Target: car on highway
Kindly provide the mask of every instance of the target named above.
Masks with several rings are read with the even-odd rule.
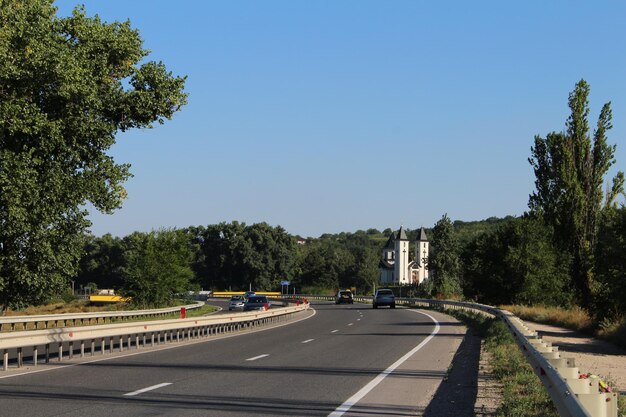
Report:
[[[249,297],[254,296],[257,294],[253,291],[246,291],[244,294],[244,298],[247,300]]]
[[[229,302],[228,307],[229,311],[235,310],[238,309],[243,309],[244,307],[245,300],[243,296],[241,295],[236,295],[232,296]]]
[[[271,304],[266,296],[253,295],[249,297],[245,302],[243,308],[244,311],[261,310],[267,310],[270,308]]]
[[[338,304],[345,303],[349,304],[353,304],[353,296],[350,290],[339,290],[336,295],[335,299],[335,303]]]
[[[395,295],[391,289],[378,289],[375,294],[373,300],[373,308],[375,309],[381,306],[388,306],[391,308],[395,308]]]

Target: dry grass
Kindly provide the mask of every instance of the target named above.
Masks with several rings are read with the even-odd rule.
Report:
[[[102,306],[90,305],[88,300],[77,300],[70,303],[59,302],[38,306],[30,306],[23,310],[7,310],[4,315],[7,316],[35,315],[55,314],[74,313],[99,312],[102,311],[114,311],[119,309],[123,309],[123,305],[108,305]]]
[[[505,305],[500,308],[511,312],[522,319],[536,322],[558,326],[593,334],[594,330],[596,326],[592,319],[586,311],[581,308],[577,307],[570,309],[564,309],[556,307],[533,307],[513,305]]]
[[[524,320],[553,325],[579,331],[597,338],[609,341],[626,349],[626,317],[612,321],[606,320],[600,323],[594,322],[586,311],[578,307],[570,309],[565,309],[554,307],[533,307],[513,305],[500,306],[501,309],[507,310]]]

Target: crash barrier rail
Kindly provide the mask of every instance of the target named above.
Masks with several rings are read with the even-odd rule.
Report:
[[[298,303],[295,305],[262,311],[243,312],[184,319],[177,319],[123,323],[89,326],[62,327],[42,330],[20,331],[0,334],[0,351],[3,355],[2,360],[4,372],[11,367],[21,368],[26,362],[35,367],[39,364],[40,348],[43,348],[43,360],[48,364],[53,357],[59,362],[66,358],[72,359],[75,354],[83,358],[88,354],[92,356],[99,354],[111,353],[144,347],[202,338],[274,324],[290,319],[294,314],[310,308],[308,303]]]
[[[120,311],[114,311],[83,313],[69,313],[46,315],[6,316],[0,317],[0,332],[5,331],[28,330],[29,325],[32,325],[32,330],[45,329],[53,327],[65,327],[70,321],[73,326],[80,325],[88,325],[106,323],[107,319],[110,321],[118,321],[142,319],[159,318],[167,316],[185,309],[185,311],[196,309],[201,307],[206,304],[202,302],[187,305],[160,309],[142,310]]]
[[[513,336],[520,349],[548,392],[560,416],[577,417],[618,417],[618,392],[605,392],[604,382],[596,378],[590,378],[576,366],[574,358],[565,358],[561,357],[557,347],[548,342],[543,341],[538,333],[529,329],[520,318],[508,311],[485,305],[475,303],[411,298],[396,298],[396,304],[426,308],[461,310],[477,312],[498,318],[504,322]],[[311,300],[335,301],[335,296],[311,295],[298,295]],[[353,296],[354,301],[372,303],[373,296]]]

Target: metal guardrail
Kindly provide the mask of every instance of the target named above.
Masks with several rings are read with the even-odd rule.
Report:
[[[264,311],[243,312],[199,317],[195,318],[108,324],[104,325],[65,327],[49,329],[8,332],[0,334],[0,351],[2,355],[3,370],[7,371],[10,365],[21,368],[27,358],[34,367],[39,363],[40,347],[44,349],[44,359],[47,364],[53,357],[62,362],[65,351],[70,360],[75,354],[84,357],[88,352],[91,356],[125,350],[204,337],[271,324],[286,320],[294,314],[309,308],[309,303],[299,303],[294,306],[283,307]]]
[[[577,417],[618,417],[617,400],[618,393],[600,392],[598,380],[590,378],[584,379],[580,378],[581,373],[576,366],[573,358],[562,358],[557,347],[548,342],[544,342],[538,334],[527,327],[522,320],[510,312],[490,306],[474,303],[411,298],[396,298],[396,304],[427,308],[438,308],[475,311],[501,319],[509,329],[520,349],[548,392],[560,416]],[[306,295],[308,299],[317,300],[334,301],[334,297],[330,296]],[[369,296],[354,296],[354,301],[370,303],[373,297]]]
[[[103,323],[107,320],[119,320],[141,318],[157,318],[166,316],[179,311],[183,308],[190,310],[202,307],[204,302],[196,302],[196,303],[188,305],[158,309],[146,310],[116,311],[81,313],[70,313],[42,315],[4,316],[0,317],[0,332],[8,330],[12,331],[21,330],[29,330],[25,327],[32,323],[35,330],[42,328],[45,329],[52,327],[63,327],[70,322],[74,325],[78,323],[81,325],[87,325]]]

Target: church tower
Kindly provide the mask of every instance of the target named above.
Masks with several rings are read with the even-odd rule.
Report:
[[[427,270],[429,251],[429,242],[423,227],[421,227],[416,240],[415,245],[415,259],[416,267],[418,268],[417,273],[417,277],[418,283],[421,283],[428,277]]]
[[[407,284],[410,282],[408,273],[409,261],[409,240],[403,227],[400,227],[397,233],[394,250],[395,254],[394,272],[395,278],[395,283],[400,284]]]

